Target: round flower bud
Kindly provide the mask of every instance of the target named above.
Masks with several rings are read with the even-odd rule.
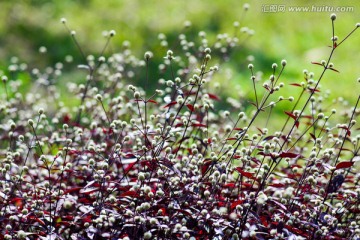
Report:
[[[138,175],[138,179],[141,181],[145,180],[145,174],[142,172],[141,171]]]
[[[112,37],[116,35],[116,34],[115,30],[111,30],[109,33],[109,36]]]
[[[247,3],[246,2],[243,6],[243,8],[246,12],[250,7],[251,6]]]
[[[98,61],[101,63],[105,62],[105,60],[106,60],[104,56],[100,56],[102,57],[99,57]]]
[[[248,67],[249,69],[253,69],[254,65],[253,67],[253,64],[249,64]]]
[[[204,192],[204,196],[207,197],[211,196],[210,195],[210,191],[206,190]]]
[[[204,53],[209,54],[211,53],[211,49],[209,48],[205,48]]]
[[[28,122],[29,125],[32,126],[34,125],[34,121],[31,119],[29,119]]]
[[[98,93],[95,97],[98,101],[102,101],[102,96],[99,94]]]
[[[337,16],[336,15],[335,13],[332,13],[330,17],[332,21],[335,21]]]
[[[65,203],[64,201],[63,205],[65,209],[70,209],[73,205],[71,201],[65,200]]]
[[[66,18],[61,18],[60,22],[63,24],[65,24],[67,22]]]
[[[144,235],[144,239],[151,239],[152,238],[152,234],[149,230],[148,232],[145,232]]]
[[[17,233],[17,237],[20,239],[25,239],[27,235],[25,231],[21,230],[20,229]]]
[[[136,99],[140,98],[140,93],[137,91],[135,91],[134,94],[134,98]]]
[[[145,51],[144,58],[147,60],[153,57],[153,56],[152,52],[148,51],[146,53]]]
[[[281,62],[281,64],[283,67],[286,66],[287,62],[284,58]]]

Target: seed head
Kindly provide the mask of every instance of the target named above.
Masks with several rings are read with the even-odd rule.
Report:
[[[336,15],[335,13],[332,13],[330,17],[332,21],[335,21],[337,16]]]
[[[149,51],[147,51],[146,53],[145,51],[144,58],[147,60],[153,57],[153,53]]]
[[[192,23],[189,21],[185,21],[184,23],[184,27],[187,28],[191,27]]]
[[[102,101],[102,96],[99,94],[98,93],[95,97],[98,101]]]
[[[32,126],[34,125],[34,121],[31,119],[29,119],[28,122],[29,125]]]
[[[243,6],[243,8],[246,12],[250,7],[251,6],[247,3],[246,2]]]
[[[151,239],[152,235],[153,234],[149,231],[147,232],[145,232],[144,235],[144,239]]]
[[[134,98],[137,99],[140,97],[140,92],[136,91],[135,93],[134,91]]]
[[[211,49],[209,48],[205,48],[204,53],[209,54],[211,53]]]
[[[115,30],[111,30],[109,33],[109,36],[112,37],[116,35],[116,31]]]
[[[173,56],[173,51],[172,50],[168,50],[167,53],[168,56]]]

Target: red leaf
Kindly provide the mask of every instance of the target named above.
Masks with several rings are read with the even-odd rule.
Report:
[[[316,140],[316,138],[314,134],[310,133],[311,136],[314,141]]]
[[[322,66],[324,65],[318,62],[310,62],[313,64]]]
[[[262,130],[261,129],[257,127],[258,131],[263,135],[264,134]]]
[[[293,83],[289,85],[300,87],[302,87],[302,85],[297,83]]]
[[[64,190],[64,195],[68,194],[68,193],[80,191],[82,188],[83,187],[76,187],[69,189],[65,191]]]
[[[119,196],[124,197],[128,196],[133,197],[138,197],[139,196],[137,192],[135,191],[128,191],[123,193]]]
[[[208,94],[211,100],[212,99],[218,101],[220,101],[220,98],[217,96],[213,94],[209,93]]]
[[[69,123],[71,118],[70,117],[67,113],[63,118],[63,122],[68,124]]]
[[[269,186],[277,188],[280,188],[285,187],[285,184],[279,183],[272,183],[274,184],[270,184]]]
[[[229,138],[227,138],[226,141],[233,140],[237,140],[237,138],[233,137]]]
[[[251,179],[255,179],[255,178],[252,173],[244,171],[239,167],[237,167],[236,170],[243,176]]]
[[[79,191],[81,194],[90,194],[95,192],[99,190],[100,189],[96,187],[92,187],[90,188],[84,188]]]
[[[192,104],[186,104],[187,108],[192,112],[194,111],[194,108]]]
[[[290,112],[285,111],[285,115],[286,114],[290,117],[295,120],[295,125],[298,129],[299,125],[299,121],[297,121],[297,117]]]
[[[202,174],[205,174],[210,166],[212,161],[210,160],[205,160],[203,166],[202,164],[201,170]]]
[[[289,152],[282,152],[279,156],[282,158],[287,158],[285,157],[291,158],[295,158],[301,155]]]
[[[171,102],[165,106],[163,107],[166,108],[167,108],[176,104],[178,103],[176,101],[172,101],[174,102]]]
[[[260,216],[260,218],[262,225],[265,225],[263,226],[268,227],[269,226],[269,222],[268,224],[267,220],[265,216]]]
[[[125,173],[128,173],[134,166],[137,162],[137,161],[134,162],[129,164],[124,170]]]
[[[151,100],[146,101],[152,103],[156,104],[158,103],[154,100],[153,100],[149,99]]]
[[[82,219],[84,223],[85,222],[90,222],[88,223],[92,222],[91,215],[88,215],[86,216]]]
[[[199,123],[193,123],[192,126],[195,127],[207,127],[207,125]]]
[[[308,89],[312,92],[320,92],[320,90],[312,88],[309,87]]]
[[[181,123],[179,123],[175,125],[175,128],[180,127],[181,127],[185,124]]]
[[[287,211],[287,210],[286,206],[275,200],[269,200],[269,202],[271,202],[275,204],[281,208],[282,210]]]
[[[127,153],[125,156],[125,158],[136,158],[136,156],[135,155],[131,153]]]
[[[346,133],[349,137],[351,135],[351,131],[347,128],[349,127],[340,126],[339,128],[346,130],[347,133]]]
[[[296,120],[297,118],[293,113],[285,111],[285,115],[286,114],[293,119]]]
[[[227,183],[229,184],[224,184],[223,187],[226,188],[234,188],[236,186],[235,183]]]
[[[243,202],[243,200],[237,200],[231,203],[231,208],[232,210],[236,208],[236,206],[242,204]]]
[[[45,226],[45,222],[38,218],[34,216],[28,216],[29,219],[34,220],[44,226]]]
[[[330,68],[327,68],[331,70],[339,73],[339,71],[333,68],[329,67]]]
[[[350,162],[346,161],[348,162],[341,162],[336,165],[336,170],[339,169],[348,168],[352,166],[353,166],[354,162]]]
[[[258,106],[255,104],[256,103],[251,102],[250,103],[250,104],[256,107]]]
[[[267,136],[269,137],[265,137],[263,140],[263,141],[267,141],[272,139],[276,136]]]

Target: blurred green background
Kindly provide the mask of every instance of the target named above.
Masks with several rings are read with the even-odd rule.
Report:
[[[255,70],[270,74],[272,63],[287,59],[288,65],[282,80],[286,83],[301,82],[303,79],[302,70],[307,69],[314,72],[317,77],[322,69],[310,62],[326,59],[330,51],[331,23],[329,16],[332,12],[325,9],[331,6],[352,7],[352,11],[336,12],[337,16],[335,31],[340,40],[348,34],[360,20],[360,2],[356,0],[309,1],[303,0],[259,0],[249,1],[250,8],[244,16],[243,6],[246,1],[232,0],[213,1],[203,0],[85,0],[11,0],[7,1],[1,0],[0,5],[0,59],[1,69],[6,70],[12,56],[18,56],[21,62],[27,62],[30,67],[44,68],[64,59],[69,54],[74,56],[74,64],[81,64],[81,58],[68,33],[59,20],[66,17],[69,28],[76,31],[78,40],[86,54],[98,54],[104,45],[103,31],[114,29],[117,33],[112,42],[108,53],[117,52],[124,40],[129,40],[135,55],[141,58],[143,53],[159,43],[157,37],[158,33],[165,33],[169,39],[175,39],[182,29],[185,19],[192,22],[192,32],[206,31],[210,42],[217,34],[226,32],[233,33],[233,21],[240,21],[240,27],[246,26],[255,30],[255,35],[248,40],[242,49],[237,49],[231,61],[227,64],[229,80],[224,79],[223,94],[237,96],[233,89],[242,88],[246,93],[251,90],[245,57],[250,54],[254,56]],[[360,74],[360,32],[358,31],[338,49],[333,59],[336,68],[341,73],[327,72],[322,87],[333,90],[332,97],[341,96],[354,103],[359,93],[359,85],[356,81]],[[323,7],[323,11],[311,12],[302,11],[292,12],[289,7],[302,7]],[[285,6],[285,11],[268,12],[273,5],[278,6]],[[46,54],[40,54],[38,49],[44,45],[48,50]],[[287,93],[297,95],[298,89],[289,88]],[[72,78],[68,73],[65,77]]]

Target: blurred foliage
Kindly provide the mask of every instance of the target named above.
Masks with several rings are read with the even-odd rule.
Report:
[[[78,40],[85,54],[99,54],[106,42],[102,33],[114,29],[117,33],[106,53],[111,54],[120,49],[124,40],[131,41],[131,47],[140,59],[145,51],[150,50],[161,58],[167,50],[153,47],[159,46],[158,33],[166,33],[170,44],[176,44],[176,38],[183,30],[183,24],[187,19],[193,23],[190,32],[196,36],[199,31],[206,31],[210,42],[215,39],[217,34],[227,32],[231,35],[234,31],[233,22],[240,21],[240,27],[246,26],[255,30],[255,35],[246,41],[243,49],[237,49],[237,53],[233,54],[221,81],[227,81],[223,86],[224,94],[235,96],[234,88],[246,92],[251,92],[246,56],[250,54],[254,56],[255,70],[264,72],[264,79],[270,74],[272,63],[287,58],[288,64],[283,81],[290,83],[303,81],[302,70],[307,69],[319,75],[321,68],[311,65],[310,61],[319,61],[327,57],[330,49],[326,46],[330,45],[331,29],[330,12],[290,12],[288,6],[353,6],[353,12],[337,12],[338,18],[335,23],[335,31],[340,40],[353,29],[356,22],[360,22],[360,6],[358,0],[346,1],[337,0],[329,1],[313,1],[297,0],[276,2],[268,0],[251,1],[249,11],[244,14],[243,7],[244,2],[236,0],[206,1],[130,0],[123,1],[113,0],[65,0],[59,1],[37,0],[0,1],[0,59],[1,69],[5,69],[9,64],[11,56],[18,56],[20,61],[28,63],[30,68],[45,68],[65,59],[68,54],[74,56],[74,65],[82,63],[82,59],[66,29],[59,21],[63,16],[67,19],[69,28],[76,31]],[[341,74],[333,72],[327,74],[322,85],[334,91],[332,97],[342,96],[354,102],[359,90],[356,80],[360,75],[356,62],[360,62],[360,34],[356,32],[341,48],[334,57],[335,68],[339,70]],[[267,13],[263,11],[264,7],[275,4],[286,6],[285,12]],[[64,81],[82,81],[79,73],[73,74],[69,71],[62,77]],[[47,48],[47,54],[40,54],[39,49],[42,45]],[[157,71],[155,63],[150,71]],[[296,96],[297,89],[289,91]]]

